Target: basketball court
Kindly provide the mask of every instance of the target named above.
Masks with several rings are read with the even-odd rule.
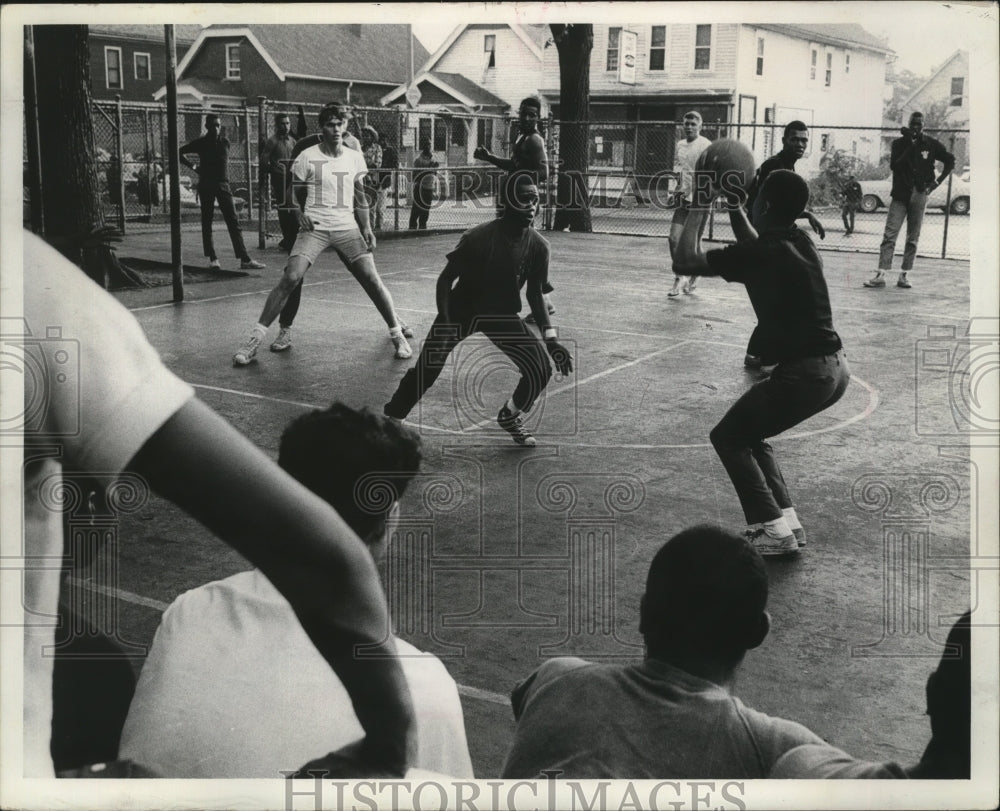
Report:
[[[733,488],[707,439],[710,430],[739,394],[759,378],[741,365],[754,318],[743,287],[703,278],[694,294],[668,299],[672,278],[665,239],[546,232],[551,243],[556,325],[576,361],[573,376],[554,379],[527,422],[540,445],[520,449],[494,424],[497,411],[516,383],[516,373],[500,352],[480,336],[465,342],[410,419],[423,437],[425,465],[403,500],[400,527],[384,571],[398,635],[441,658],[460,687],[476,777],[497,777],[513,728],[508,691],[552,655],[633,659],[642,655],[637,608],[648,563],[661,544],[680,529],[706,520],[741,529],[744,523]],[[970,476],[961,453],[948,377],[924,350],[953,349],[969,325],[969,263],[920,258],[911,276],[913,290],[861,288],[875,267],[875,256],[824,251],[836,327],[843,339],[854,378],[841,402],[773,442],[810,541],[794,559],[770,559],[772,634],[746,661],[735,692],[755,709],[797,720],[855,756],[914,763],[930,737],[923,690],[954,617],[977,601],[969,564]],[[187,285],[185,304],[170,304],[170,286],[120,293],[170,368],[196,387],[198,395],[272,456],[289,419],[335,400],[379,410],[413,361],[394,361],[386,331],[372,304],[332,253],[325,253],[308,275],[291,351],[279,355],[262,348],[255,365],[233,369],[230,357],[252,327],[285,259],[271,247],[254,253],[269,266],[244,277]],[[137,669],[166,605],[185,590],[248,568],[248,563],[177,509],[154,497],[121,520],[116,550],[73,581],[81,597],[116,605],[120,641],[135,652]],[[416,353],[435,315],[434,284],[458,233],[384,241],[375,258],[401,316],[414,328]],[[168,233],[129,234],[119,254],[168,260]],[[185,233],[185,261],[198,262],[197,235]]]

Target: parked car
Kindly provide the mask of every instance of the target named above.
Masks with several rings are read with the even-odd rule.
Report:
[[[861,211],[870,213],[882,208],[888,207],[892,182],[891,177],[880,180],[860,180],[863,194],[860,206]],[[953,172],[951,179],[951,195],[950,210],[952,214],[961,215],[969,214],[970,208],[970,184]],[[948,177],[944,182],[930,194],[927,205],[931,208],[944,209],[948,201]]]

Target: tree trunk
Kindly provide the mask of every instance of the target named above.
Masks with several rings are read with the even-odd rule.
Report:
[[[90,60],[87,25],[38,25],[33,27],[39,144],[42,184],[42,208],[46,239],[98,283],[107,288],[142,284],[142,280],[118,262],[113,246],[116,232],[105,225],[100,203],[100,186],[97,174],[95,139],[91,117]]]
[[[589,96],[590,58],[593,47],[593,26],[588,24],[556,25],[550,25],[559,56],[560,81],[559,169],[557,191],[557,205],[553,229],[580,232],[592,232],[588,188],[589,138]]]

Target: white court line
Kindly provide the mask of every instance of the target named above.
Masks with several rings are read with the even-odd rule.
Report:
[[[145,597],[126,590],[106,586],[76,577],[71,576],[66,579],[72,585],[99,594],[119,599],[125,602],[156,610],[162,614],[168,608],[170,604],[154,599]],[[510,707],[510,698],[501,694],[462,684],[457,684],[458,693],[469,698],[508,707]]]
[[[183,302],[169,302],[141,307],[129,308],[129,312],[139,312],[177,306],[179,304],[199,304],[259,295],[267,295],[273,290],[273,286],[265,290],[259,290],[195,299],[187,299]],[[425,268],[411,268],[403,270],[382,272],[378,274],[383,278],[408,273],[420,272],[435,269],[433,266]],[[309,287],[343,282],[343,278],[336,279],[323,280],[307,283],[303,283],[303,287]]]

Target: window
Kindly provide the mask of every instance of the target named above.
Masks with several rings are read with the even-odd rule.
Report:
[[[606,66],[606,71],[617,71],[619,66],[619,56],[621,27],[611,27],[608,32],[608,40]]]
[[[695,57],[694,68],[697,70],[706,70],[710,68],[711,45],[711,33],[712,25],[696,25],[695,50]]]
[[[649,70],[662,71],[665,67],[665,54],[666,26],[652,26],[651,29],[649,53]]]
[[[757,76],[763,76],[764,66],[764,39],[759,37],[757,40],[756,63],[756,68],[755,72]]]
[[[846,52],[845,57],[845,74],[849,74],[850,70],[851,54]]]
[[[810,80],[815,80],[816,76],[817,63],[818,57],[818,53],[816,49],[811,49]]]
[[[122,63],[122,53],[120,48],[107,46],[104,48],[105,60],[106,88],[110,89],[123,89]]]
[[[952,97],[949,106],[961,107],[963,103],[964,85],[964,77],[955,77],[951,79],[951,95]]]
[[[493,119],[479,119],[477,122],[477,145],[482,145],[491,148],[493,140]]]
[[[456,146],[465,147],[467,144],[467,134],[470,123],[462,119],[452,119],[450,125],[451,145]]]
[[[833,56],[832,52],[827,52],[826,55],[825,86],[828,87],[831,85],[832,77],[832,66]]]
[[[821,135],[820,151],[824,152],[828,151],[829,146],[829,142],[830,138],[829,134],[825,133]]]
[[[233,80],[237,80],[241,78],[240,69],[240,57],[239,44],[226,44],[226,79]]]
[[[429,118],[420,118],[418,122],[418,149],[425,141],[432,141],[433,120]]]
[[[440,120],[434,120],[433,149],[435,151],[442,152],[446,150],[446,141],[447,127],[444,121]]]
[[[139,81],[147,81],[151,79],[150,58],[150,53],[134,53],[134,78]]]
[[[487,69],[495,67],[496,63],[496,35],[484,35],[484,49],[486,65]]]

